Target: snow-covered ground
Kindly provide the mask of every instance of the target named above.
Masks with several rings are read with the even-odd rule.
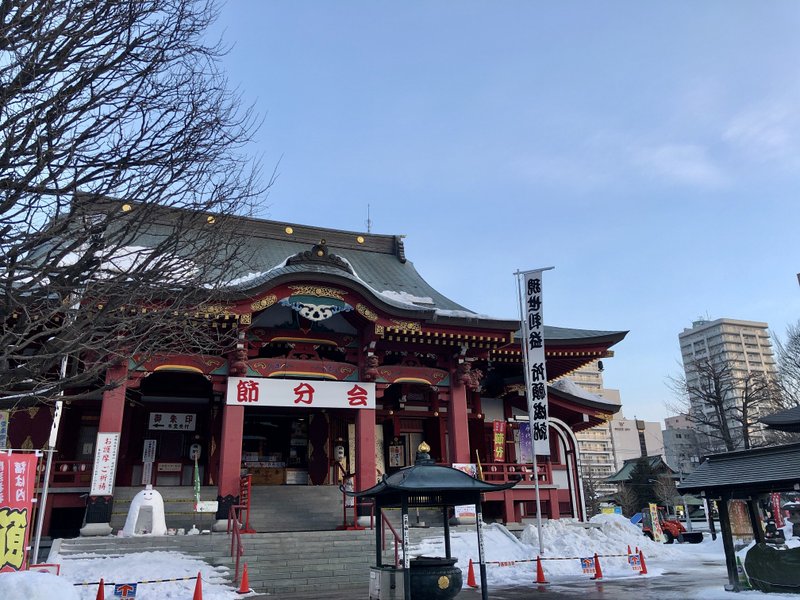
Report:
[[[225,567],[213,567],[199,559],[175,552],[159,552],[135,553],[109,557],[90,554],[62,557],[51,554],[49,562],[61,563],[61,576],[29,572],[0,574],[0,600],[95,600],[100,577],[107,583],[127,583],[160,579],[171,579],[195,576],[201,572],[204,600],[231,600],[240,597],[231,586],[225,585],[223,577],[228,573]],[[136,599],[146,600],[177,599],[185,600],[193,596],[196,580],[191,580],[138,585]],[[113,586],[105,586],[105,598],[113,598]],[[76,585],[91,581],[93,585]]]
[[[627,547],[642,549],[647,565],[649,579],[667,581],[680,574],[683,584],[678,591],[660,590],[658,597],[665,599],[730,600],[731,596],[721,588],[725,578],[724,555],[721,539],[712,542],[708,533],[702,544],[658,544],[643,536],[640,529],[621,516],[599,515],[588,525],[565,519],[543,522],[543,566],[546,578],[555,586],[567,586],[589,581],[590,575],[583,573],[578,558],[599,554],[605,581],[625,585],[625,579],[645,580],[642,576],[632,570],[627,561]],[[121,583],[194,576],[202,572],[204,600],[230,600],[240,597],[223,580],[228,571],[222,567],[213,567],[196,558],[173,552],[144,552],[110,557],[87,554],[67,557],[52,554],[49,561],[62,564],[61,576],[32,573],[0,574],[0,600],[95,600],[98,585],[73,585],[103,579],[107,582]],[[485,560],[504,564],[487,564],[487,578],[490,588],[511,587],[532,588],[536,573],[535,559],[540,549],[536,526],[528,526],[519,540],[502,525],[492,524],[484,527]],[[194,579],[176,582],[138,585],[137,598],[144,600],[173,600],[191,598],[195,584]],[[451,550],[464,574],[465,585],[469,560],[478,563],[477,536],[474,531],[456,531],[451,535]],[[409,549],[413,556],[445,556],[443,538],[426,538]],[[797,598],[792,595],[743,592],[738,598]],[[113,598],[113,588],[105,587],[106,598]],[[475,576],[479,580],[480,572],[476,565]]]
[[[641,530],[625,518],[615,515],[597,515],[588,526],[571,519],[551,520],[543,523],[542,532],[544,551],[541,555],[544,573],[548,580],[555,582],[590,577],[582,572],[580,559],[598,554],[604,578],[640,577],[629,565],[627,555],[628,545],[633,552],[638,547],[644,553],[649,575],[654,576],[663,573],[660,563],[678,559],[684,555],[689,545],[668,545],[655,543],[642,535]],[[518,539],[499,523],[484,526],[484,544],[487,562],[503,562],[503,565],[487,564],[487,580],[491,586],[529,585],[537,572],[535,562],[529,562],[540,553],[536,526],[529,525]],[[473,531],[451,534],[451,555],[459,558],[458,565],[464,572],[465,582],[470,558],[478,563],[477,534]],[[411,555],[444,556],[444,540],[430,537],[410,549]],[[695,545],[703,548],[703,552],[712,554],[714,559],[723,560],[721,540],[716,543]],[[506,564],[515,561],[528,561],[514,564]]]

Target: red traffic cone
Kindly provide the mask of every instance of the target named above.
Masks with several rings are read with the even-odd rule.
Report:
[[[96,600],[104,600],[104,580],[105,579],[101,578],[99,583],[98,592],[97,590]]]
[[[642,551],[640,549],[639,553],[640,563],[641,566],[640,575],[645,575],[647,574],[647,570],[644,556]]]
[[[476,582],[473,563],[471,558],[469,561],[467,581],[467,585],[472,588],[477,588],[478,586]]]
[[[202,585],[202,581],[201,574],[202,573],[198,572],[195,589],[194,591],[193,600],[203,600]]]
[[[631,549],[630,545],[627,545],[627,555],[631,555]]]
[[[248,570],[247,563],[245,563],[244,566],[239,590],[236,592],[239,594],[246,594],[250,593]]]
[[[537,566],[536,583],[539,585],[547,584],[549,583],[545,578],[542,565],[541,559],[538,555],[536,560]]]
[[[598,555],[595,552],[594,557],[595,571],[595,575],[591,579],[595,580],[599,580],[603,579],[603,575]]]

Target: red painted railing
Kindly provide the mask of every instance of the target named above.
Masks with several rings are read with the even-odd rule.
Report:
[[[535,483],[533,465],[529,464],[501,463],[491,463],[483,465],[483,477],[485,481],[497,484],[504,483],[511,481],[520,481],[521,484],[529,484],[533,485]],[[537,465],[538,469],[539,484],[551,484],[553,479],[552,476],[552,471],[550,463],[542,463]]]
[[[257,532],[249,524],[251,493],[251,475],[245,475],[240,478],[240,503],[231,506],[229,509],[226,532],[231,536],[231,549],[230,554],[232,558],[235,558],[235,565],[234,584],[239,579],[239,572],[240,560],[244,553],[244,548],[241,537],[242,534]],[[242,512],[246,514],[243,528],[242,526]]]
[[[237,509],[242,508],[242,505],[232,505],[229,510],[227,528],[227,534],[232,534],[231,539],[231,557],[235,559],[235,573],[233,583],[235,584],[239,578],[239,569],[241,556],[245,553],[241,538],[241,527],[237,513]]]
[[[251,510],[251,499],[252,475],[245,475],[240,478],[240,487],[239,504],[237,505],[240,509],[237,515],[240,523],[242,522],[242,510],[245,514],[244,525],[241,531],[243,534],[257,533],[250,525],[249,521]]]
[[[342,525],[337,527],[337,529],[344,530],[362,530],[365,528],[358,524],[358,503],[355,497],[348,497],[343,490],[342,495],[342,500],[343,520]],[[347,473],[340,463],[335,462],[341,475],[343,483],[342,488],[346,488],[346,483],[348,480],[352,481],[352,489],[355,489],[355,476],[351,473]],[[348,505],[347,504],[348,498],[352,499],[352,511],[353,515],[352,524],[348,523],[347,514]]]
[[[86,461],[54,461],[50,475],[50,487],[89,487],[91,482],[93,463]]]
[[[387,518],[385,513],[381,512],[381,519],[384,526],[382,529],[382,550],[385,550],[386,542],[386,527],[388,527],[394,538],[394,547],[395,567],[399,567],[400,564],[399,559],[399,547],[402,546],[402,541],[397,532]]]

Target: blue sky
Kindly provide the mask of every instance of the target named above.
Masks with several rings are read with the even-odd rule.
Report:
[[[554,265],[545,280],[545,321],[555,326],[631,331],[606,363],[605,386],[620,388],[626,416],[660,420],[668,413],[664,403],[673,399],[665,378],[680,371],[677,335],[699,315],[765,321],[782,337],[787,324],[800,320],[799,256],[796,231],[800,225],[800,4],[794,1],[642,2],[306,1],[228,0],[213,31],[234,47],[222,62],[231,82],[265,119],[251,151],[280,174],[259,217],[363,232],[369,204],[374,233],[405,234],[407,256],[434,287],[472,310],[503,318],[518,316],[514,270]]]

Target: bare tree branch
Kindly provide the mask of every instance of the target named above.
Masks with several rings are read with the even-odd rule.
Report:
[[[79,398],[103,383],[102,373],[109,363],[161,353],[221,354],[231,349],[235,330],[225,318],[211,319],[195,315],[214,303],[225,302],[226,285],[244,256],[234,215],[250,214],[254,202],[267,190],[259,182],[259,168],[243,152],[257,125],[251,109],[242,106],[216,64],[223,49],[203,39],[217,12],[213,2],[199,0],[112,0],[85,2],[78,0],[31,0],[2,4],[0,28],[0,397],[49,400],[62,391]],[[63,357],[68,357],[67,377],[58,376]]]

